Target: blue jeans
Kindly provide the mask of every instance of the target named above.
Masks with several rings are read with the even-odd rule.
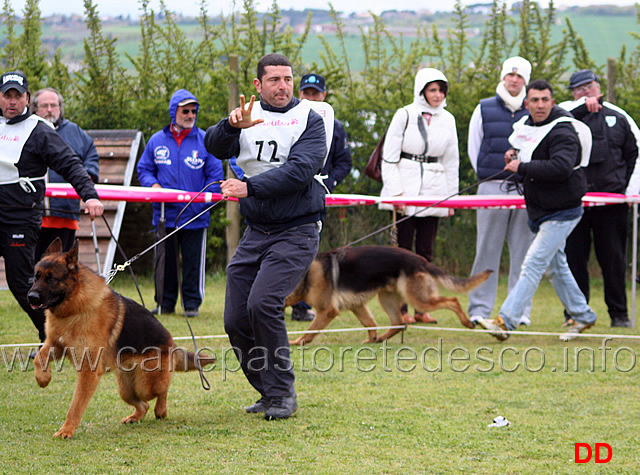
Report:
[[[570,315],[576,322],[591,323],[596,320],[596,315],[588,305],[584,295],[578,286],[568,266],[564,250],[567,237],[575,227],[581,218],[565,221],[550,220],[542,223],[529,248],[524,260],[522,270],[517,282],[500,309],[499,314],[504,320],[508,330],[515,330],[526,305],[530,302],[546,270],[557,295]]]

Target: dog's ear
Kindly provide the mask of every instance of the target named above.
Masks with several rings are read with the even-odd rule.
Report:
[[[44,255],[46,256],[56,254],[60,254],[62,251],[62,242],[60,238],[56,237],[54,241],[50,244],[46,250]]]
[[[72,247],[66,254],[66,258],[67,266],[70,270],[74,270],[77,266],[78,262],[79,244],[78,238],[76,239]]]

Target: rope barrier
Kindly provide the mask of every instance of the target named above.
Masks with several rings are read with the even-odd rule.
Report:
[[[399,329],[403,330],[414,329],[424,331],[467,332],[465,333],[490,333],[490,330],[430,326],[412,325],[410,326],[400,325],[394,326],[358,327],[332,329],[291,331],[287,332],[290,335],[334,333],[342,333],[375,330]],[[583,338],[602,338],[617,339],[640,340],[640,335],[609,334],[581,333],[572,336]],[[558,337],[567,335],[567,332],[548,332],[524,331],[517,330],[509,332],[510,336],[524,335],[541,336],[551,336]],[[174,341],[189,340],[193,338],[200,340],[205,339],[227,339],[229,335],[222,335],[184,336],[172,338]],[[20,344],[0,344],[0,348],[21,347],[38,347],[42,343],[24,343]]]

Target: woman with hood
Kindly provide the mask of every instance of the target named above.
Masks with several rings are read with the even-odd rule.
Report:
[[[388,129],[383,149],[381,170],[383,185],[381,196],[409,196],[414,197],[425,195],[444,197],[456,193],[459,188],[459,156],[456,124],[453,115],[445,110],[449,83],[442,72],[433,68],[423,68],[416,74],[414,86],[414,102],[396,111]],[[398,223],[398,247],[411,250],[415,241],[415,252],[432,262],[433,253],[439,218],[453,215],[453,209],[403,206],[398,208],[399,212],[410,218]],[[416,313],[415,320],[408,315],[406,304],[402,308],[403,319],[410,324],[416,320],[427,323],[437,323],[430,315]]]

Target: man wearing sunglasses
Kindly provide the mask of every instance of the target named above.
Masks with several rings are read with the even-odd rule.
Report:
[[[169,105],[170,123],[151,137],[141,157],[137,167],[138,177],[141,185],[155,188],[162,187],[196,192],[202,190],[206,185],[224,178],[221,162],[205,150],[204,131],[196,126],[199,104],[195,96],[184,88],[172,94]],[[162,289],[156,288],[157,313],[174,313],[178,297],[178,272],[177,255],[179,247],[182,258],[182,304],[185,316],[196,317],[204,297],[205,275],[206,233],[210,220],[210,213],[205,213],[183,228],[176,235],[176,239],[169,238],[165,242],[166,255],[164,269],[164,284]],[[186,205],[182,203],[165,203],[164,208],[167,234],[189,221],[210,205],[204,203],[192,203],[182,212]],[[161,220],[161,205],[156,202],[153,206],[153,225],[157,228]],[[220,192],[220,186],[216,184],[207,188],[206,192]],[[155,271],[162,272],[162,268]]]
[[[636,124],[626,112],[603,99],[597,76],[590,70],[586,69],[572,73],[568,87],[572,93],[574,100],[565,102],[559,105],[571,112],[575,118],[587,124],[592,132],[593,143],[589,164],[586,171],[589,192],[606,192],[628,194],[638,194],[640,190],[640,168],[637,164],[640,133]],[[588,264],[592,239],[598,262],[602,271],[605,301],[607,305],[612,327],[629,327],[631,323],[628,318],[625,280],[628,213],[629,206],[623,203],[605,206],[585,208],[583,217],[567,239],[566,250],[568,264],[578,284],[588,301],[590,296]]]

